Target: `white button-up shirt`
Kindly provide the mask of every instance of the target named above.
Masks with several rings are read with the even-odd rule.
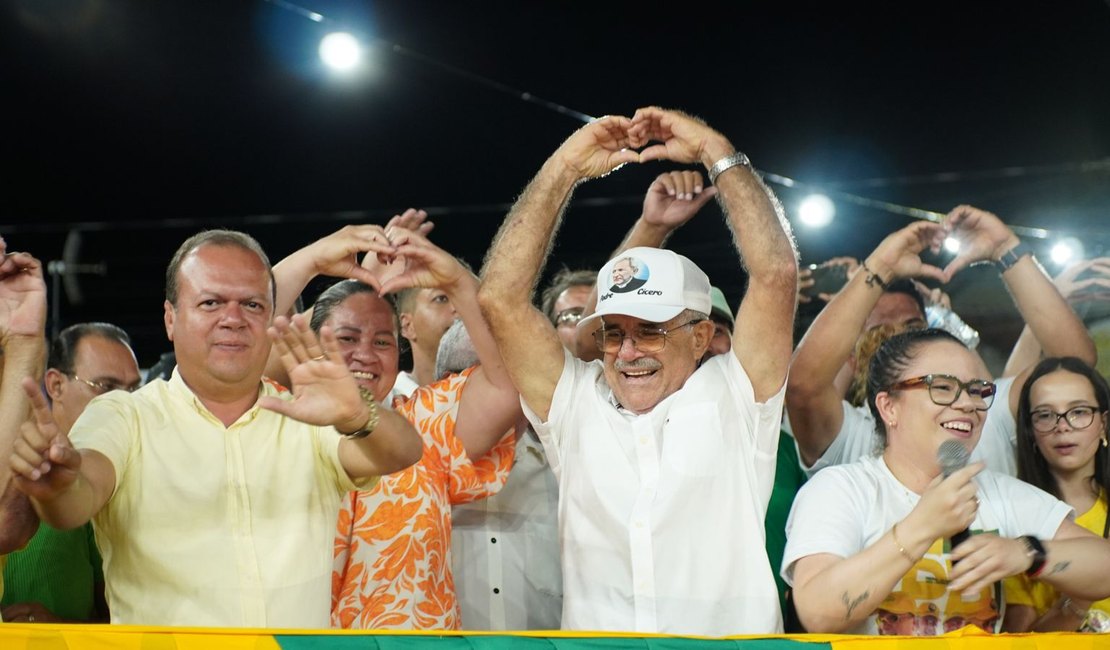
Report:
[[[554,630],[560,627],[562,604],[562,583],[557,532],[558,488],[541,443],[530,426],[518,435],[514,464],[506,484],[498,494],[485,499],[454,506],[452,510],[452,558],[456,592],[461,610],[462,628],[468,630]]]
[[[773,483],[784,388],[765,403],[756,404],[752,386],[734,354],[723,354],[706,361],[679,390],[659,403],[651,412],[638,416],[617,407],[604,380],[601,361],[586,364],[567,354],[563,371],[553,396],[548,421],[543,423],[525,404],[525,412],[544,444],[560,487],[559,515],[564,581],[563,628],[708,635],[782,632],[776,586],[765,550],[764,518]]]

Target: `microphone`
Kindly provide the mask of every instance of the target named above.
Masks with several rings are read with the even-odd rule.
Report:
[[[943,441],[938,449],[937,454],[937,460],[945,478],[965,467],[969,461],[970,453],[965,446],[958,441],[953,439]],[[970,537],[970,531],[966,528],[954,534],[950,539],[950,547],[953,549]]]

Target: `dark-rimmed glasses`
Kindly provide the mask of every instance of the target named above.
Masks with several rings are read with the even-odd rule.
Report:
[[[889,386],[886,391],[903,390],[922,387],[927,387],[930,399],[937,405],[948,406],[956,402],[962,393],[966,391],[975,409],[982,411],[989,409],[993,402],[996,391],[996,387],[993,382],[977,379],[964,382],[950,375],[940,374],[930,374],[922,376],[906,379]]]
[[[1039,433],[1049,433],[1056,429],[1060,419],[1065,419],[1069,426],[1077,430],[1084,429],[1091,425],[1094,419],[1094,414],[1099,411],[1096,407],[1088,405],[1080,405],[1071,408],[1061,414],[1050,409],[1035,409],[1030,416],[1033,429]]]
[[[95,391],[99,395],[101,395],[116,390],[122,390],[128,392],[133,392],[140,387],[137,385],[125,385],[111,381],[105,382],[84,379],[74,373],[67,375],[74,380],[84,383]]]
[[[619,350],[625,338],[631,339],[634,349],[644,353],[653,353],[661,351],[665,346],[667,336],[672,332],[688,326],[702,322],[707,319],[702,318],[689,321],[668,329],[658,327],[640,326],[634,333],[628,334],[618,329],[602,327],[593,333],[598,349],[604,353],[615,353]]]

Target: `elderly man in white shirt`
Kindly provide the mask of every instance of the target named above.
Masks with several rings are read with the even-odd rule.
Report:
[[[573,134],[548,160],[509,213],[487,259],[479,300],[560,485],[559,521],[564,577],[563,628],[714,635],[779,632],[782,628],[776,589],[764,549],[763,519],[772,485],[784,386],[790,355],[797,273],[796,255],[780,205],[726,138],[697,119],[675,111],[645,107],[632,118],[614,116],[595,121]],[[748,290],[737,315],[732,352],[701,362],[713,334],[709,279],[693,262],[671,251],[645,247],[628,249],[598,272],[598,312],[579,326],[599,328],[595,337],[604,359],[586,364],[564,351],[551,323],[528,302],[564,206],[578,182],[607,174],[620,165],[658,159],[706,165],[747,268]],[[614,265],[635,258],[635,276],[614,289]]]

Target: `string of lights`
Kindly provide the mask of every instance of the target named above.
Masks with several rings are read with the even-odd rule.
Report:
[[[840,201],[893,214],[936,222],[943,220],[945,214],[929,210],[871,198],[843,189],[849,187],[876,188],[998,179],[1015,179],[1064,174],[1110,173],[1110,158],[1097,160],[1026,166],[1014,166],[988,170],[935,173],[920,175],[871,178],[852,181],[826,182],[819,185],[802,182],[787,176],[763,170],[758,170],[766,182],[784,187],[807,191],[813,194],[801,205],[802,221],[815,227],[828,224],[836,208],[828,197],[834,197]],[[395,53],[523,101],[530,102],[584,123],[592,121],[595,117],[471,71],[444,62],[396,43],[378,37],[376,41]],[[334,20],[285,0],[262,0],[315,22],[337,24]],[[1059,232],[1046,228],[1011,225],[1011,229],[1020,236],[1037,239],[1046,239],[1062,236]]]

